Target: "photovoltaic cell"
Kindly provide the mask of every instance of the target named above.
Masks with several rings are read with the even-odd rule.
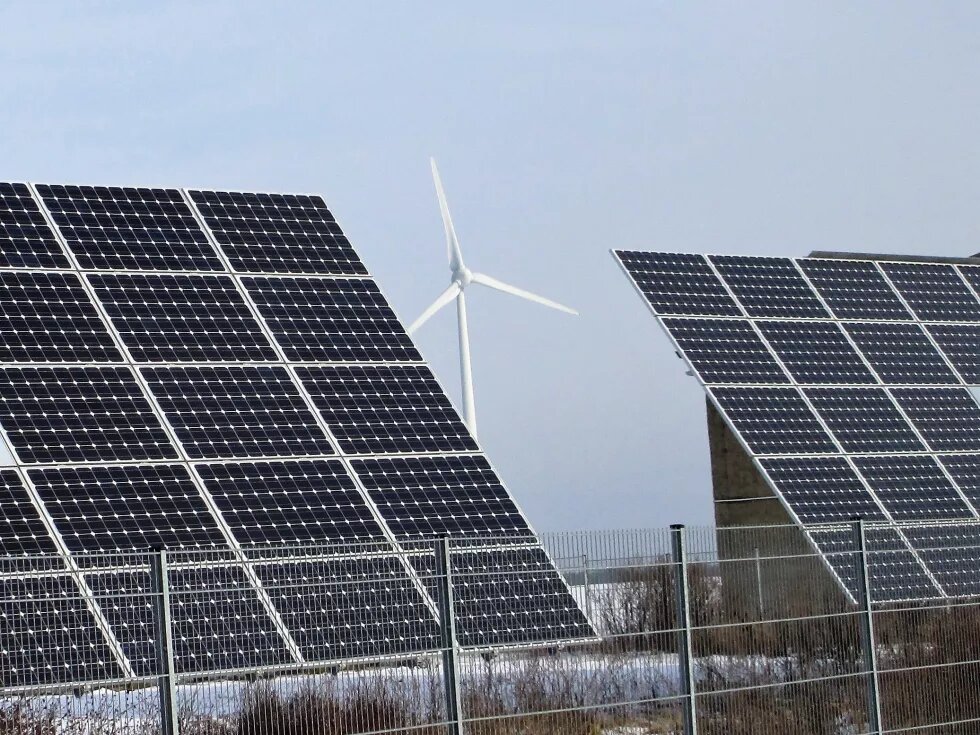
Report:
[[[952,451],[980,451],[980,408],[967,389],[959,388],[903,388],[892,390],[893,396],[932,449],[939,452]]]
[[[226,546],[226,542],[200,494],[183,465],[140,465],[48,468],[29,470],[29,475],[62,537],[73,552],[123,552],[165,548]]]
[[[846,329],[883,382],[890,384],[958,384],[958,380],[919,326],[914,324],[856,322],[844,324]]]
[[[70,264],[40,209],[32,197],[27,185],[19,183],[0,183],[0,267],[47,268],[69,268]]]
[[[569,594],[554,567],[540,548],[533,547],[480,551],[454,552],[451,556],[457,636],[462,647],[476,647],[516,645],[553,640],[572,639],[594,635],[590,625]],[[434,558],[430,556],[409,557],[411,562],[422,576],[431,595],[435,595]]]
[[[42,520],[41,516],[31,500],[26,488],[19,475],[11,470],[0,470],[0,557],[43,554],[55,552],[56,548]]]
[[[889,514],[897,521],[954,518],[962,519],[975,517],[944,473],[935,458],[928,456],[875,456],[854,458],[855,463]]]
[[[122,356],[77,275],[58,272],[8,272],[0,272],[0,362],[85,362],[122,361]]]
[[[702,255],[665,253],[648,253],[616,250],[616,254],[656,313],[665,315],[680,314],[703,316],[741,316],[741,311]]]
[[[357,362],[388,362],[421,361],[421,356],[373,281],[359,279],[244,277],[243,283],[290,361]]]
[[[813,388],[804,392],[817,412],[847,453],[922,452],[928,451],[907,421],[883,389],[875,388]]]
[[[486,538],[532,536],[531,530],[485,457],[478,456],[412,457],[353,460],[352,466],[387,524],[397,538],[404,540],[431,538],[470,536]]]
[[[367,275],[366,270],[322,199],[316,196],[201,191],[191,191],[190,196],[235,270],[247,272],[275,272],[353,275]]]
[[[835,453],[839,451],[795,388],[782,388],[726,387],[710,389],[721,409],[755,454],[820,454]]]
[[[142,362],[241,361],[268,361],[277,359],[277,354],[264,335],[231,278],[211,275],[129,274],[100,274],[89,276],[89,280],[134,360]]]
[[[967,383],[980,384],[980,331],[980,325],[952,324],[929,324],[926,328],[947,358]]]
[[[144,367],[141,372],[188,455],[195,459],[218,458],[326,455],[334,453],[329,441],[317,423],[285,368],[269,366]]]
[[[428,368],[423,366],[347,366],[297,368],[297,373],[331,431],[345,453],[366,454],[476,451],[478,447],[456,411]]]
[[[711,256],[710,259],[751,317],[829,318],[830,316],[813,291],[799,272],[791,259],[735,256]]]
[[[128,368],[120,367],[9,367],[0,369],[0,422],[23,463],[38,463],[118,461],[136,461],[177,458],[176,452]]]
[[[119,678],[122,673],[103,635],[86,605],[75,582],[68,576],[26,576],[0,578],[0,686],[27,686]]]
[[[802,259],[797,262],[825,302],[839,319],[910,321],[911,315],[874,263],[857,261],[822,259]]]
[[[287,627],[292,631],[301,651],[307,659],[323,661],[342,659],[401,655],[437,650],[439,645],[438,625],[397,557],[366,557],[328,560],[315,560],[256,565],[256,572]]]
[[[83,269],[186,270],[223,270],[221,262],[178,190],[163,189],[45,185],[38,185],[38,190],[55,223]]]
[[[760,459],[760,463],[775,486],[803,524],[816,524],[837,521],[850,521],[857,517],[869,520],[885,520],[885,516],[854,470],[843,457],[780,457]]]
[[[664,324],[696,371],[705,383],[779,383],[788,384],[790,380],[747,320],[680,318],[664,318]]]
[[[877,380],[848,340],[838,325],[832,322],[808,321],[758,321],[758,326],[776,354],[798,383],[807,384],[875,384]]]
[[[970,288],[959,276],[953,265],[937,265],[918,263],[883,263],[881,267],[920,320],[927,321],[980,321],[980,302]]]
[[[195,466],[225,520],[239,542],[255,544],[288,543],[319,544],[382,540],[385,535],[341,462],[337,460],[202,464]]]

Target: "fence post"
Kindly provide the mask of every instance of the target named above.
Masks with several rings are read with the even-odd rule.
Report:
[[[584,601],[585,605],[585,613],[586,617],[590,622],[592,619],[592,613],[591,596],[589,570],[589,558],[588,554],[584,554],[582,559],[583,565]]]
[[[861,640],[865,671],[868,677],[867,688],[867,707],[870,733],[880,733],[882,725],[881,711],[878,687],[878,671],[873,618],[872,595],[869,580],[865,524],[863,520],[859,519],[853,522],[853,535],[858,557],[857,562],[857,580],[858,604],[861,609]]]
[[[696,690],[692,653],[691,621],[689,604],[688,569],[685,533],[685,527],[681,524],[671,525],[672,545],[672,559],[675,566],[674,573],[674,586],[675,608],[678,632],[678,647],[681,689],[683,712],[684,735],[697,735]]]
[[[755,546],[755,563],[756,583],[759,613],[759,618],[764,618],[765,614],[763,592],[763,581],[761,567],[761,557],[759,548]]]
[[[166,550],[161,550],[150,555],[150,569],[154,603],[158,682],[161,712],[162,735],[178,735],[179,731],[176,700],[176,680],[174,664],[168,564]]]
[[[457,638],[455,627],[452,570],[450,559],[450,539],[446,537],[435,542],[436,573],[439,592],[439,607],[443,672],[447,723],[447,731],[449,735],[463,735]]]

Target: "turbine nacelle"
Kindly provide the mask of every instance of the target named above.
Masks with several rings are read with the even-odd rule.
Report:
[[[516,287],[484,274],[472,271],[465,265],[435,160],[431,158],[431,168],[444,227],[447,244],[447,251],[452,280],[450,284],[436,299],[408,328],[409,335],[413,333],[441,309],[452,301],[456,301],[457,309],[463,401],[463,418],[472,435],[476,438],[476,423],[468,331],[464,290],[474,283],[567,313],[577,315],[576,311],[559,303],[525,290]]]

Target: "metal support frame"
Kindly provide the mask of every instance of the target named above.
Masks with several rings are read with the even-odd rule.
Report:
[[[443,675],[446,711],[447,731],[448,735],[462,735],[463,729],[458,655],[459,651],[455,626],[455,622],[450,538],[446,537],[435,542],[435,553],[441,640]]]
[[[680,686],[682,698],[684,735],[697,735],[696,688],[693,664],[691,623],[689,602],[688,571],[685,531],[684,525],[676,524],[671,526],[672,550],[672,558],[674,565],[674,588],[676,620],[676,627],[678,631],[678,653],[680,668]]]
[[[857,554],[856,564],[857,568],[857,600],[861,610],[861,640],[864,668],[867,678],[867,696],[868,732],[875,734],[882,732],[882,721],[878,682],[878,670],[875,640],[872,595],[869,579],[869,570],[867,554],[866,531],[865,522],[861,519],[856,519],[852,525],[854,544]]]
[[[588,554],[583,554],[582,562],[584,595],[584,599],[585,615],[591,624],[592,618],[591,589],[589,571],[589,558]]]
[[[756,581],[756,587],[758,603],[758,612],[760,619],[765,617],[765,610],[763,592],[763,580],[761,566],[761,557],[759,547],[755,547],[754,554]]]
[[[161,712],[161,735],[179,735],[176,695],[177,683],[174,662],[168,564],[166,551],[162,550],[152,554],[150,558],[150,569],[154,602],[158,684]]]

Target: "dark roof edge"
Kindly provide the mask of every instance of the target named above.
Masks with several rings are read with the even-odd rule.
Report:
[[[909,255],[882,254],[860,253],[828,251],[812,251],[808,257],[817,258],[855,260],[875,260],[952,264],[980,264],[980,254],[970,257],[917,256]]]

